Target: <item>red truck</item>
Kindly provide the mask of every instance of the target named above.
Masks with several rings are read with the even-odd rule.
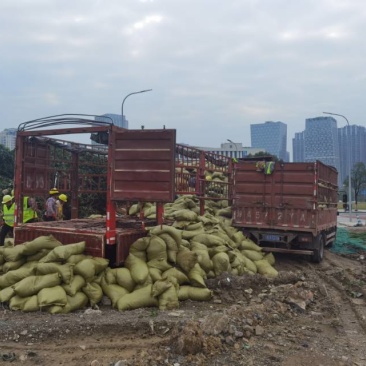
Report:
[[[233,226],[242,228],[243,232],[266,251],[295,253],[309,255],[315,263],[323,260],[325,246],[331,246],[336,239],[338,190],[337,183],[337,170],[333,167],[326,165],[319,161],[313,162],[289,163],[266,161],[249,161],[241,160],[234,166],[233,189],[233,203],[232,207],[233,215]]]

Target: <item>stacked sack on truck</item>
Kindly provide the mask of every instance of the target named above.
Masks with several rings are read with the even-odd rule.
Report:
[[[172,214],[176,211],[182,209],[188,209],[198,214],[200,211],[197,197],[192,195],[185,195],[181,196],[172,203],[166,203],[164,206],[164,212],[165,218],[170,219]],[[215,216],[216,215],[221,216],[225,218],[231,218],[231,209],[228,205],[228,200],[205,200],[205,212]],[[142,210],[144,218],[151,219],[156,219],[156,205],[152,203],[147,202],[134,204],[130,207],[128,213],[131,216],[139,216]]]
[[[0,302],[9,303],[10,310],[20,310],[28,312],[44,309],[51,313],[68,313],[84,307],[89,303],[92,307],[102,299],[103,293],[99,284],[101,275],[109,264],[108,260],[84,255],[85,241],[79,243],[64,245],[52,236],[40,236],[34,240],[14,247],[11,241],[7,241],[5,246],[0,248]]]

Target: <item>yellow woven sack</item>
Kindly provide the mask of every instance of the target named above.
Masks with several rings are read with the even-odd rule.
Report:
[[[158,307],[158,300],[151,295],[152,285],[149,285],[134,291],[131,293],[127,294],[119,299],[117,305],[118,310],[121,311],[130,310],[147,307]]]

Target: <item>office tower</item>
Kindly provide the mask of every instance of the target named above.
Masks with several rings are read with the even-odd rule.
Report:
[[[339,149],[338,138],[337,121],[332,117],[317,117],[315,118],[310,118],[305,120],[304,143],[304,161],[312,161],[319,160],[326,164],[335,167],[339,172],[340,166]]]
[[[4,131],[0,132],[0,144],[11,150],[15,149],[16,139],[17,129],[13,128],[9,128],[11,129],[5,129]]]
[[[253,148],[263,148],[267,152],[271,154],[276,156],[284,161],[288,161],[288,155],[286,150],[287,142],[287,125],[282,122],[276,122],[269,121],[259,124],[250,124],[251,134],[251,144]]]
[[[348,126],[338,128],[338,136],[340,156],[340,168],[339,172],[340,178],[340,185],[342,186],[349,173],[349,157],[351,160],[351,170],[355,164],[359,162],[363,162],[366,166],[366,128],[361,126],[354,125]],[[351,157],[349,155],[351,150]]]
[[[304,132],[298,132],[300,133],[295,133],[295,136],[292,141],[293,143],[293,162],[303,162],[305,161],[304,150]]]

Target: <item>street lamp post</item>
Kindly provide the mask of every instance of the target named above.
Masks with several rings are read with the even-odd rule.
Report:
[[[351,134],[351,130],[349,129],[349,145],[348,164],[348,172],[349,178],[348,189],[349,205],[348,203],[349,209],[349,221],[352,222],[352,208],[351,189],[351,155],[352,145]],[[328,112],[322,112],[325,114],[337,116],[344,118],[346,120],[348,127],[350,127],[350,125],[348,120],[344,115]]]
[[[122,126],[123,124],[123,119],[124,121],[123,113],[123,109],[125,100],[131,95],[136,94],[152,91],[152,89],[146,89],[148,90],[143,90],[135,92],[133,92],[129,94],[123,99],[121,108],[122,120]]]
[[[233,140],[227,139],[227,141],[235,145],[236,153],[237,157],[236,155],[236,158],[239,159],[239,153],[238,149],[237,144],[232,141]]]

